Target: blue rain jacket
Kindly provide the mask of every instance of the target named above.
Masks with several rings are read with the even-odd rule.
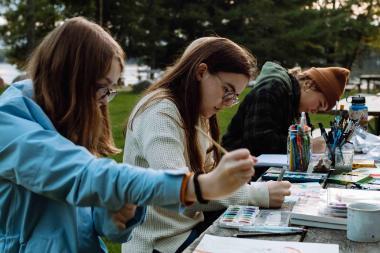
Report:
[[[0,252],[14,253],[35,252],[43,253],[48,252],[107,252],[99,236],[105,236],[114,241],[121,242],[128,240],[132,229],[143,221],[145,214],[145,205],[151,204],[180,209],[180,190],[184,172],[170,172],[142,169],[125,164],[118,164],[111,159],[97,158],[86,149],[73,143],[58,133],[45,113],[33,100],[33,85],[29,79],[10,86],[0,97]],[[126,202],[138,205],[135,217],[127,223],[127,230],[119,231],[111,219],[110,212],[120,209]]]

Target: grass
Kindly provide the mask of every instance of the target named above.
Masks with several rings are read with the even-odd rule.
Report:
[[[110,109],[110,115],[112,127],[113,136],[115,141],[116,146],[123,149],[124,145],[124,137],[123,132],[125,124],[128,119],[130,113],[137,102],[141,98],[141,94],[137,94],[132,92],[119,92],[115,99],[111,101],[109,111]],[[122,162],[122,153],[112,157],[118,162]]]
[[[130,92],[120,92],[110,104],[110,115],[112,127],[113,135],[115,140],[115,144],[122,149],[124,148],[124,141],[123,130],[125,122],[128,118],[130,113],[134,106],[140,98],[142,94],[138,94]],[[224,134],[231,119],[238,109],[238,105],[234,107],[228,108],[220,112],[218,116],[221,129],[221,133]],[[330,115],[321,114],[311,115],[312,122],[315,126],[318,122],[322,122],[326,126],[328,126],[329,122],[333,117]],[[117,253],[121,252],[121,245],[113,243],[109,241],[105,240],[105,241],[110,253]],[[122,154],[119,154],[112,157],[118,162],[122,162]],[[250,88],[247,88],[240,97],[240,100],[243,100],[245,96],[250,90]],[[0,88],[0,94],[2,93],[3,89]]]

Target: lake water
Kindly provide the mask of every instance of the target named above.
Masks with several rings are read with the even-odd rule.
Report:
[[[22,72],[18,70],[15,66],[8,63],[0,63],[0,76],[5,82],[6,83],[10,84],[13,80],[17,76],[22,73]],[[126,85],[129,84],[136,84],[138,81],[138,69],[146,69],[146,66],[139,66],[136,64],[127,64],[124,71],[123,76]],[[140,73],[142,80],[146,79],[146,74],[144,73]]]
[[[6,83],[11,83],[14,78],[21,73],[15,66],[7,63],[0,63],[0,76],[5,82]]]

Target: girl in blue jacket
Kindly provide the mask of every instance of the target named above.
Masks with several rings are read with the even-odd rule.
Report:
[[[115,94],[111,87],[118,80],[123,69],[124,54],[120,46],[99,26],[82,18],[72,18],[47,35],[31,56],[28,66],[28,73],[31,79],[22,81],[11,86],[0,97],[0,252],[107,252],[98,236],[106,236],[112,240],[122,242],[128,239],[132,228],[143,221],[145,213],[145,205],[150,204],[179,209],[181,203],[188,204],[196,200],[195,189],[203,189],[199,193],[206,199],[219,199],[235,191],[251,177],[253,161],[247,150],[234,151],[225,156],[216,170],[212,173],[198,177],[199,186],[195,185],[193,175],[180,170],[175,172],[143,169],[125,164],[117,164],[112,160],[99,157],[119,152],[113,142],[109,124],[107,103]],[[126,203],[137,206],[136,210]]]

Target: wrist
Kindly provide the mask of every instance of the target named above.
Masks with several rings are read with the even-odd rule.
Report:
[[[208,203],[208,199],[209,198],[205,197],[207,190],[205,190],[205,188],[207,184],[202,183],[202,185],[201,187],[201,183],[199,181],[199,177],[204,174],[201,174],[197,172],[197,174],[196,172],[193,179],[194,183],[194,189],[197,201],[202,204],[206,204]],[[201,181],[202,182],[202,178]]]
[[[198,180],[201,191],[201,192],[203,199],[207,200],[211,200],[216,199],[216,197],[213,191],[214,188],[215,190],[214,184],[214,180],[212,180],[212,175],[211,177],[210,173],[205,173],[207,174],[202,174],[198,176]]]

